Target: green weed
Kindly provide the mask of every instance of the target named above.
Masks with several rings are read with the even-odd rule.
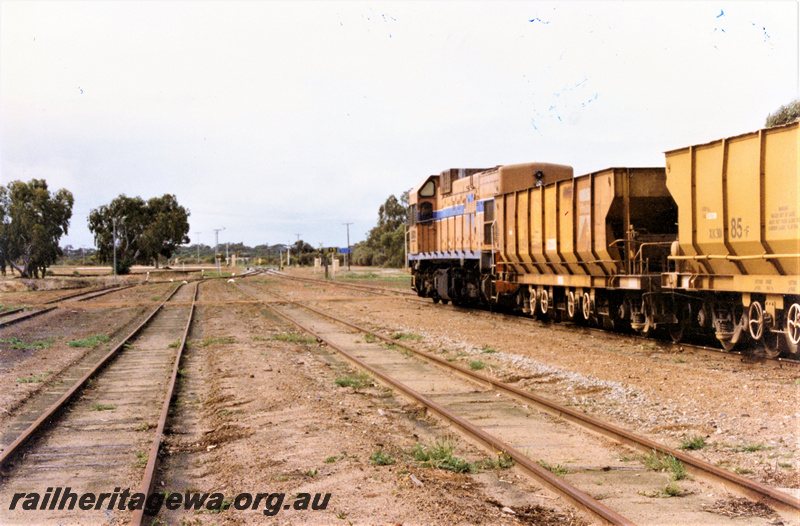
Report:
[[[698,450],[702,449],[707,446],[705,437],[699,436],[694,436],[690,437],[685,437],[681,439],[681,443],[678,447],[678,449],[685,450]]]
[[[563,476],[570,473],[569,469],[559,464],[553,465],[555,466],[551,465],[544,460],[540,460],[536,463],[545,469],[558,476]]]
[[[671,471],[673,474],[673,480],[680,480],[686,478],[686,469],[682,462],[671,455],[663,455],[654,450],[649,454],[643,455],[641,459],[646,468],[655,471]]]
[[[736,451],[749,453],[759,451],[770,449],[770,447],[762,443],[758,443],[754,444],[747,444],[736,447]]]
[[[412,451],[412,454],[415,461],[420,462],[423,466],[452,471],[458,473],[464,473],[469,472],[474,468],[471,464],[465,460],[453,456],[453,451],[454,445],[452,441],[444,439],[428,445],[416,444]]]
[[[358,389],[372,385],[374,380],[371,376],[365,373],[361,373],[353,375],[337,377],[335,381],[336,384],[341,387],[353,387],[354,389]]]
[[[641,493],[647,497],[656,498],[661,498],[680,497],[686,494],[685,493],[674,480],[668,483],[661,492],[653,492]]]
[[[273,340],[295,343],[309,344],[317,342],[315,338],[301,336],[295,333],[284,333],[273,336]]]
[[[372,464],[379,465],[391,465],[396,462],[391,453],[387,453],[382,450],[383,449],[379,449],[371,455],[369,459]]]
[[[27,343],[16,337],[11,337],[11,338],[0,340],[0,344],[7,344],[11,345],[11,348],[15,350],[19,350],[40,349],[49,348],[55,340],[55,338],[48,338],[44,340]]]
[[[217,338],[204,338],[200,344],[203,347],[214,344],[226,344],[235,343],[236,339],[233,337],[221,337]]]
[[[52,371],[50,371],[37,375],[32,374],[28,377],[22,378],[17,378],[17,383],[40,383],[44,382],[46,377],[52,373]]]
[[[110,337],[103,335],[94,335],[89,337],[69,342],[68,345],[71,347],[93,347],[101,343],[104,343],[110,341]]]
[[[147,456],[146,454],[141,452],[137,452],[136,455],[137,459],[134,463],[134,467],[138,468],[142,468],[146,467],[147,463]]]
[[[420,335],[411,333],[397,333],[392,335],[392,339],[400,341],[417,340],[422,340],[424,337]]]
[[[117,408],[117,405],[111,404],[104,404],[96,403],[91,406],[90,410],[95,411],[100,411],[113,410]]]

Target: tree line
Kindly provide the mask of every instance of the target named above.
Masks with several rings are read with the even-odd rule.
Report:
[[[48,268],[64,255],[59,245],[60,238],[68,233],[74,201],[72,193],[64,188],[52,193],[44,179],[33,179],[29,182],[13,181],[0,188],[0,271],[4,276],[9,268],[23,277],[44,277]],[[91,211],[88,220],[89,229],[94,235],[97,250],[93,257],[104,263],[112,262],[116,243],[117,273],[127,273],[133,263],[158,265],[159,258],[169,258],[178,246],[189,241],[189,211],[179,205],[174,195],[167,194],[145,201],[139,197],[131,198],[121,195],[108,204]]]

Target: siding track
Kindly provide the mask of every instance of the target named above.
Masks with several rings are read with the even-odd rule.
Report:
[[[0,488],[1,502],[11,503],[13,494],[36,492],[43,496],[47,488],[70,487],[73,493],[109,493],[128,488],[131,493],[149,493],[163,430],[179,368],[179,362],[192,319],[198,285],[179,286],[126,338],[92,366],[73,373],[83,375],[61,394],[57,401],[36,415],[24,414],[17,420],[17,427],[24,427],[0,455],[3,479]],[[42,511],[0,509],[0,524],[59,524],[68,523],[97,524],[120,520],[137,525],[142,523],[144,514],[104,504],[94,511],[48,509]]]
[[[598,522],[656,524],[671,515],[696,524],[715,522],[716,518],[702,511],[703,506],[712,506],[715,492],[731,493],[760,501],[795,519],[800,511],[800,499],[726,471],[650,440],[607,424],[576,411],[494,380],[438,357],[305,305],[294,302],[270,292],[278,301],[263,301],[270,309],[336,349],[350,360],[438,414],[490,449],[505,452],[538,481],[566,498]],[[565,422],[576,424],[593,435],[601,435],[642,454],[676,458],[696,480],[681,481],[679,485],[688,487],[681,499],[656,498],[659,491],[670,485],[668,478],[659,482],[656,474],[639,465],[619,463],[619,454],[608,453],[609,447],[592,443]],[[543,465],[565,467],[567,483],[531,460],[530,455],[541,456]],[[383,344],[369,345],[360,340],[364,334],[372,334],[384,343],[403,348],[403,352],[389,352]],[[603,504],[589,495],[597,493],[597,486],[611,489],[613,494],[603,496]],[[256,299],[263,291],[240,285],[242,291]],[[455,376],[469,379],[467,386],[455,386]],[[412,352],[424,361],[409,357]],[[578,444],[588,444],[583,452]],[[543,418],[540,411],[552,415]],[[450,371],[442,374],[442,367]],[[529,411],[533,405],[538,411]]]

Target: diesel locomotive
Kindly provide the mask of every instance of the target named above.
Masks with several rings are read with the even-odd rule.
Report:
[[[666,152],[666,166],[649,168],[611,168],[575,177],[571,166],[545,163],[531,163],[485,168],[457,168],[427,177],[409,193],[410,215],[408,263],[412,272],[412,286],[419,296],[456,305],[513,310],[540,317],[615,328],[630,328],[644,334],[664,328],[677,343],[690,331],[713,333],[727,351],[746,340],[755,341],[766,356],[797,355],[800,334],[800,123],[794,123]]]

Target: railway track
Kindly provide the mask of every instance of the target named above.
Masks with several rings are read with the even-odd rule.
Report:
[[[741,351],[726,351],[721,348],[687,342],[674,343],[666,339],[657,339],[633,334],[619,333],[600,328],[576,324],[568,321],[560,322],[571,330],[577,330],[587,334],[602,334],[607,335],[614,334],[621,338],[628,338],[644,342],[655,342],[669,350],[690,351],[727,360],[778,367],[800,368],[800,359],[778,357],[772,358],[761,355],[754,355]],[[266,274],[286,279],[325,285],[333,285],[360,291],[397,297],[393,292],[401,293],[411,296],[405,299],[419,302],[437,308],[446,308],[446,306],[439,306],[426,299],[420,298],[413,292],[405,291],[395,291],[381,287],[372,287],[368,285],[358,285],[293,276],[280,272],[268,270]],[[509,314],[500,312],[491,312],[474,309],[466,309],[472,312],[482,312],[490,316],[498,316],[514,320],[519,322],[533,324],[538,327],[547,326],[553,327],[553,323],[535,319],[526,316]],[[467,308],[463,307],[452,306],[451,308],[458,309]]]
[[[663,522],[663,517],[674,517],[679,523],[709,523],[709,516],[702,508],[711,506],[723,494],[731,493],[766,503],[797,521],[800,510],[800,499],[726,471],[650,440],[607,424],[584,414],[451,363],[444,359],[324,312],[268,292],[275,300],[266,301],[250,286],[237,285],[245,294],[262,301],[274,312],[337,350],[351,361],[451,423],[477,442],[496,452],[504,452],[536,480],[590,515],[592,520],[615,524]],[[636,462],[624,462],[617,449],[623,446],[633,449],[628,458],[660,459],[673,464],[673,478],[682,478],[678,470],[685,470],[696,480],[678,483],[664,474],[648,471]],[[654,498],[670,492],[681,493],[682,499]],[[595,435],[611,439],[616,444],[612,449]],[[608,488],[611,493],[598,495],[598,487]],[[387,344],[400,352],[387,351]],[[554,475],[552,471],[562,472],[563,477]],[[369,344],[370,339],[382,340]]]
[[[343,288],[365,292],[375,293],[392,296],[404,296],[408,299],[425,303],[432,303],[424,299],[418,297],[416,293],[406,290],[349,283],[333,280],[321,280],[313,278],[308,278],[290,275],[283,272],[267,269],[266,274],[287,279],[309,283],[324,284],[331,284]]]
[[[87,291],[75,292],[64,295],[56,299],[45,302],[43,307],[30,310],[23,308],[13,309],[0,314],[0,328],[7,326],[48,313],[57,309],[62,302],[84,301],[129,288],[136,285],[127,285],[123,286],[116,286],[99,289],[94,289]]]
[[[36,493],[53,498],[49,506],[34,506],[34,510],[17,505],[14,509],[0,509],[0,524],[112,523],[116,521],[139,525],[144,519],[143,509],[130,511],[121,504],[122,493],[126,488],[133,503],[133,494],[150,494],[160,442],[178,373],[181,356],[192,320],[198,285],[184,286],[179,284],[165,300],[121,342],[93,363],[73,368],[60,384],[53,385],[44,402],[21,413],[8,428],[2,437],[0,501],[11,504],[15,495]],[[114,505],[97,502],[96,507],[68,509],[73,499],[67,498],[67,486],[77,496],[92,494],[96,499],[103,493],[114,494]],[[64,507],[53,489],[61,488]]]

